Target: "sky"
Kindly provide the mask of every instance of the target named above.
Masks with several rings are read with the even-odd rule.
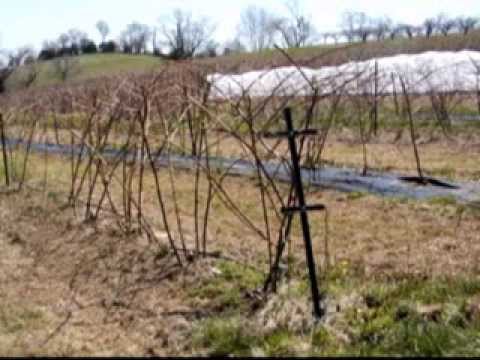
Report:
[[[190,11],[193,16],[208,16],[216,26],[215,39],[221,42],[234,38],[242,9],[250,5],[260,6],[279,14],[286,14],[285,0],[114,0],[16,0],[12,1],[0,0],[0,49],[13,49],[24,45],[34,46],[38,51],[44,40],[56,40],[61,33],[73,28],[77,28],[87,32],[92,39],[99,41],[100,37],[95,27],[96,22],[101,19],[106,21],[110,26],[112,38],[116,38],[127,24],[135,21],[152,26],[159,26],[159,20],[169,14],[176,8]],[[452,17],[461,15],[480,16],[480,0],[298,0],[301,7],[311,18],[319,31],[337,31],[343,11],[364,11],[368,15],[376,17],[385,15],[391,17],[394,21],[419,24],[426,18],[443,12]]]

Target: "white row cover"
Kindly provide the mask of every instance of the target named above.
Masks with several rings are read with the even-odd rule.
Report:
[[[338,66],[328,66],[317,69],[313,69],[305,67],[298,68],[293,66],[281,67],[268,70],[247,72],[239,75],[223,74],[214,74],[208,75],[207,79],[212,85],[211,96],[218,99],[233,98],[245,95],[253,97],[278,96],[303,96],[311,94],[317,88],[320,94],[326,94],[336,92],[344,92],[350,94],[359,94],[372,93],[377,82],[377,94],[389,94],[402,91],[399,78],[403,79],[410,93],[417,93],[463,91],[475,91],[479,88],[480,70],[480,52],[466,50],[457,52],[425,52],[420,54],[408,55],[403,54],[389,57],[376,58],[360,62],[351,62]],[[375,69],[376,62],[378,69],[376,73]]]

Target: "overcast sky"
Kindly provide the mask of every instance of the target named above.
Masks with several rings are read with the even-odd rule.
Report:
[[[191,11],[194,16],[209,16],[216,25],[216,40],[223,41],[232,38],[235,33],[242,9],[251,4],[263,7],[277,13],[285,13],[285,0],[114,0],[16,0],[12,1],[0,0],[0,48],[12,49],[24,45],[31,45],[39,49],[45,39],[56,40],[59,34],[71,28],[78,28],[88,33],[96,41],[100,40],[94,24],[100,19],[107,20],[111,29],[111,37],[116,38],[127,24],[136,21],[150,25],[159,25],[159,19],[177,8]],[[460,15],[480,16],[480,0],[303,0],[299,0],[301,6],[311,18],[319,31],[331,31],[337,29],[343,12],[347,10],[362,11],[371,16],[389,16],[395,21],[419,24],[426,18],[443,12],[452,17]]]

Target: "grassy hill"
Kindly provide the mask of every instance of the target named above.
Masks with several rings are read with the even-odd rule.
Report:
[[[100,76],[117,74],[127,72],[140,72],[152,70],[161,65],[161,59],[147,55],[107,54],[96,54],[94,55],[84,55],[72,58],[74,63],[72,73],[67,80],[70,82],[80,81]],[[36,86],[44,86],[59,83],[62,81],[55,69],[54,60],[38,62],[38,77],[34,84]],[[7,83],[7,87],[11,90],[18,89],[21,85],[23,79],[27,76],[28,68],[22,66],[11,76]]]
[[[287,50],[288,55],[301,65],[316,67],[341,63],[352,60],[363,60],[374,57],[387,56],[403,53],[416,53],[433,50],[442,51],[456,51],[464,49],[480,50],[480,29],[470,33],[466,36],[459,34],[452,34],[448,36],[437,35],[430,38],[420,37],[412,39],[401,38],[397,39],[354,44],[320,45]],[[162,65],[163,61],[150,55],[106,54],[97,54],[95,55],[84,55],[73,58],[76,62],[75,70],[67,80],[69,82],[79,81],[106,75],[112,75],[127,72],[140,72],[152,70]],[[221,72],[239,72],[291,64],[285,55],[274,49],[270,49],[257,53],[246,53],[203,59],[194,59],[193,64],[206,65]],[[55,70],[54,60],[39,63],[39,75],[33,86],[43,86],[61,83],[61,79]],[[13,90],[21,88],[22,81],[26,76],[28,70],[22,67],[14,73],[7,83],[7,88]]]

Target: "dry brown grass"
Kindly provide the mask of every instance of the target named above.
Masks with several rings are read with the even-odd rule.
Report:
[[[431,137],[425,134],[418,139],[418,146],[422,167],[427,175],[462,180],[480,180],[480,139],[474,131],[470,135],[464,134],[450,140],[441,135]],[[397,141],[392,141],[393,133],[387,133],[369,141],[367,145],[367,162],[370,170],[391,171],[407,175],[416,173],[416,165],[413,148],[406,136]],[[339,132],[332,133],[326,142],[322,158],[323,164],[341,167],[345,166],[359,169],[363,168],[362,144],[358,139],[358,135],[351,130],[345,129]],[[223,134],[213,136],[212,142],[218,144],[211,153],[227,157],[248,159],[253,162],[253,156],[236,140]],[[265,144],[271,149],[275,148],[275,155],[274,160],[278,161],[279,157],[289,159],[288,146],[283,140],[279,145],[277,140],[265,139]],[[259,147],[259,156],[267,160],[267,148]]]
[[[153,182],[149,175],[145,180],[145,202],[144,211],[162,244],[151,243],[145,235],[127,234],[118,231],[114,217],[105,212],[97,222],[81,222],[66,205],[69,165],[63,158],[49,157],[49,176],[46,191],[42,192],[41,174],[43,164],[41,155],[33,155],[29,172],[33,179],[28,185],[37,189],[15,194],[0,196],[0,249],[4,255],[0,262],[0,279],[3,285],[0,300],[3,316],[0,320],[1,355],[94,355],[185,354],[189,352],[191,321],[204,311],[213,311],[208,301],[192,298],[188,289],[211,276],[215,264],[213,259],[201,260],[182,269],[176,266],[173,257],[168,253],[158,210],[153,194]],[[442,200],[429,202],[401,201],[358,194],[344,194],[333,191],[318,192],[312,191],[307,195],[310,203],[324,202],[328,209],[328,246],[331,266],[341,263],[360,272],[367,277],[393,277],[403,273],[428,277],[462,275],[479,276],[478,260],[480,253],[480,216],[478,211],[466,210],[456,205]],[[225,256],[266,272],[266,245],[219,202],[215,200],[209,230],[211,237],[208,251],[219,250]],[[259,227],[262,223],[258,189],[251,180],[229,177],[224,182],[233,199]],[[178,200],[188,244],[193,244],[193,187],[191,172],[175,172],[175,182],[179,189]],[[325,270],[325,229],[324,214],[311,214],[313,238],[317,260]],[[295,272],[304,272],[304,251],[298,223],[294,225],[291,255]],[[173,211],[166,171],[160,171],[161,183],[167,194],[168,214],[173,223]],[[80,204],[76,212],[84,214]]]
[[[209,261],[202,261],[182,270],[174,265],[174,259],[149,244],[145,237],[136,235],[126,236],[118,233],[107,218],[100,224],[87,224],[77,221],[70,211],[66,211],[50,198],[46,203],[43,197],[33,194],[2,198],[1,239],[2,253],[11,260],[0,264],[3,276],[1,306],[7,313],[7,320],[0,322],[0,342],[2,346],[2,355],[134,355],[155,353],[161,355],[182,353],[195,313],[185,295],[189,285],[208,275],[211,265]],[[13,328],[9,323],[21,323]],[[23,205],[13,206],[21,201]]]
[[[462,140],[452,141],[442,138],[431,141],[425,138],[419,140],[418,146],[422,167],[426,173],[433,176],[467,180],[478,180],[480,176],[480,142]],[[417,171],[412,145],[406,140],[395,143],[379,140],[367,144],[367,161],[369,168],[387,171],[394,171],[398,173],[413,174]],[[326,143],[324,158],[327,163],[343,166],[361,168],[363,163],[362,150],[362,144],[355,141],[348,141],[333,138]]]

